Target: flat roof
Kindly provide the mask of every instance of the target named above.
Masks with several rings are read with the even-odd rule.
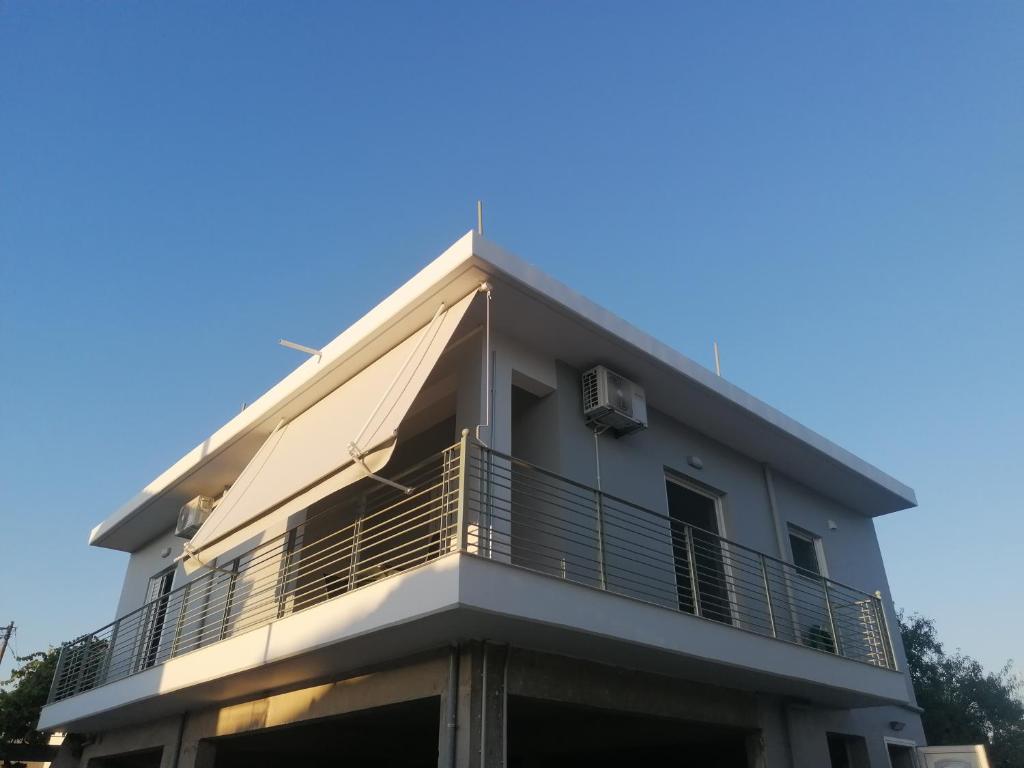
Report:
[[[130,551],[170,527],[180,506],[206,488],[231,483],[281,418],[293,418],[425,323],[441,301],[454,302],[483,280],[495,282],[495,307],[501,307],[502,286],[513,289],[507,294],[519,335],[541,339],[546,322],[561,322],[572,335],[576,358],[565,361],[580,367],[599,358],[642,381],[654,407],[723,443],[757,459],[864,514],[875,516],[917,505],[911,488],[722,378],[506,250],[470,231],[412,278],[323,348],[320,358],[312,357],[183,457],[92,530],[89,544]]]

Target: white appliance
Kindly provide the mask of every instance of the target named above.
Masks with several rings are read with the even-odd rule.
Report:
[[[203,495],[199,495],[188,502],[180,508],[175,533],[179,537],[191,539],[210,515],[214,507],[214,498]]]
[[[622,436],[648,427],[645,392],[641,386],[599,364],[582,375],[583,405],[584,416],[590,422],[611,428],[618,434]]]

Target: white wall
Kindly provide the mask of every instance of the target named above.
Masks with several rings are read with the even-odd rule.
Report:
[[[119,600],[114,618],[122,616],[143,605],[149,581],[151,577],[173,565],[174,559],[181,553],[184,540],[175,536],[172,528],[157,537],[140,549],[130,555]],[[175,575],[175,583],[180,583],[183,576],[183,570],[179,565]],[[170,554],[165,557],[161,554],[170,547]]]

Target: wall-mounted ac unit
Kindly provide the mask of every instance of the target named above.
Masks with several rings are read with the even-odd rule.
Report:
[[[642,387],[605,367],[599,365],[585,372],[582,377],[583,401],[584,416],[590,422],[611,428],[621,436],[648,427],[645,393]]]
[[[193,537],[212,512],[214,505],[214,499],[208,496],[200,495],[191,500],[180,508],[175,532],[176,536],[189,539]]]

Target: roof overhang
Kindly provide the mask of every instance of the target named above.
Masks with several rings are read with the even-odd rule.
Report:
[[[90,544],[131,552],[169,528],[180,506],[195,496],[232,483],[279,421],[295,417],[430,320],[439,303],[456,301],[485,279],[495,285],[494,320],[496,326],[535,345],[548,345],[550,353],[578,368],[600,361],[643,383],[651,407],[867,515],[879,515],[914,506],[917,499],[909,487],[740,389],[500,247],[471,231],[325,347],[319,358],[312,357],[169,468],[91,532]]]
[[[499,289],[503,284],[516,290],[495,291],[494,312],[500,323],[504,310],[507,329],[535,347],[546,345],[560,359],[580,369],[600,362],[643,384],[649,406],[863,514],[877,516],[917,506],[913,489],[719,376],[495,244],[478,238],[473,246],[476,259]]]

